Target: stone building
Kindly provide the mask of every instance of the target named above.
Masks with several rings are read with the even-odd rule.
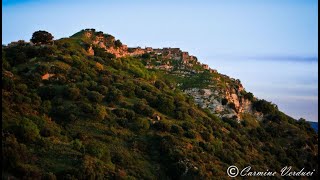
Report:
[[[202,67],[207,70],[209,70],[209,66],[206,64],[202,64]]]

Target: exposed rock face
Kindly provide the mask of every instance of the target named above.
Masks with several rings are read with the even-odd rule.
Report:
[[[238,89],[230,89],[228,87],[224,93],[221,89],[208,88],[206,89],[193,88],[185,90],[185,94],[186,93],[191,96],[194,97],[195,101],[200,107],[204,108],[208,108],[212,113],[216,114],[221,117],[224,117],[231,118],[235,116],[239,121],[241,113],[248,113],[252,114],[253,113],[252,109],[252,105],[251,101],[248,100],[241,96],[240,92],[244,89],[240,85]],[[235,109],[229,106],[230,103],[232,103],[235,105]],[[224,104],[222,103],[223,99],[226,99],[228,103]],[[256,116],[260,116],[257,113]]]
[[[85,30],[84,35],[86,38],[91,38],[93,33],[92,31],[86,31]]]
[[[208,65],[199,63],[196,57],[191,55],[187,52],[180,50],[180,48],[161,48],[163,49],[149,47],[143,48],[140,47],[130,48],[123,44],[115,44],[115,39],[113,36],[104,34],[101,32],[97,34],[89,30],[90,31],[85,31],[84,36],[87,38],[92,39],[92,45],[105,49],[109,53],[114,54],[117,58],[127,56],[138,56],[147,53],[152,54],[154,59],[158,56],[162,56],[162,60],[157,59],[156,64],[150,64],[147,61],[146,68],[151,69],[159,69],[184,77],[191,76],[196,73],[201,73],[207,70],[211,73],[217,73],[217,70],[211,69]],[[236,117],[239,121],[242,113],[249,113],[255,115],[258,119],[262,119],[262,115],[252,111],[252,102],[244,98],[241,93],[244,89],[240,81],[231,78],[232,85],[227,82],[225,83],[223,88],[217,87],[213,85],[203,89],[195,88],[186,89],[185,93],[194,97],[196,103],[203,108],[208,108],[211,112],[216,114],[221,117],[233,118]],[[222,76],[218,76],[212,80],[219,82],[224,82],[220,79],[226,78],[230,79],[229,77],[219,74]],[[95,55],[92,46],[88,50],[88,54]],[[197,69],[191,68],[196,65],[200,65],[201,69]],[[180,64],[178,65],[173,66],[173,64]]]
[[[106,51],[109,53],[114,54],[117,58],[122,57],[128,55],[127,47],[125,46],[123,46],[118,48],[112,47],[106,48]]]
[[[94,54],[94,50],[93,49],[91,45],[87,51],[88,54],[93,56]]]
[[[117,58],[127,56],[134,56],[141,55],[147,53],[153,53],[157,55],[161,55],[163,58],[168,59],[172,59],[181,61],[184,65],[192,67],[193,64],[190,62],[198,62],[196,57],[191,55],[190,56],[188,52],[184,52],[179,49],[181,48],[170,48],[154,49],[150,47],[142,48],[138,47],[132,48],[128,48],[127,45],[121,44],[123,45],[115,47],[115,39],[114,37],[110,35],[106,35],[101,32],[96,32],[91,29],[87,29],[83,31],[83,38],[91,40],[93,45],[104,49],[109,53],[114,54]],[[208,65],[202,65],[208,69],[209,69]],[[162,69],[169,69],[171,68],[165,67]],[[93,54],[91,50],[89,49],[90,50],[89,54]]]

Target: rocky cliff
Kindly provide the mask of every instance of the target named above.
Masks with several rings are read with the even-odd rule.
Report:
[[[180,48],[157,48],[147,47],[143,48],[139,47],[127,47],[127,45],[115,42],[120,40],[115,40],[115,37],[101,32],[97,32],[93,29],[86,29],[79,32],[76,36],[82,36],[85,41],[90,44],[87,49],[88,55],[94,55],[93,47],[98,47],[103,49],[107,52],[113,54],[117,58],[129,56],[141,56],[145,55],[145,68],[152,69],[162,70],[168,73],[176,76],[185,77],[191,77],[197,74],[207,71],[213,75],[212,79],[209,79],[207,86],[199,88],[200,87],[191,87],[184,89],[185,93],[193,97],[195,101],[200,107],[209,109],[213,113],[217,114],[219,117],[232,118],[240,120],[243,113],[248,113],[253,115],[258,119],[262,119],[262,114],[253,110],[252,103],[249,99],[244,97],[245,91],[240,81],[218,73],[217,70],[211,68],[207,65],[199,62],[197,57],[191,55],[187,52],[180,50]],[[218,83],[221,86],[217,86]]]

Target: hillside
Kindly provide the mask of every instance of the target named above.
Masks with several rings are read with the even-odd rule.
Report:
[[[255,170],[279,171],[285,166],[291,166],[297,171],[303,168],[309,171],[318,168],[318,136],[307,121],[293,119],[278,110],[277,106],[265,100],[258,99],[251,93],[245,91],[240,81],[229,77],[199,62],[197,58],[177,48],[154,49],[150,47],[146,48],[129,48],[111,35],[91,29],[85,29],[67,38],[63,38],[46,44],[36,44],[20,41],[2,47],[2,117],[3,179],[13,178],[50,179],[227,179],[226,169],[232,164],[240,168],[250,165]],[[319,176],[317,171],[313,177]]]

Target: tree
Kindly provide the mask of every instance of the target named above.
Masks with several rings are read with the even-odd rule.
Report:
[[[104,96],[100,94],[101,93],[94,91],[92,91],[88,93],[88,97],[90,101],[91,100],[93,102],[98,102],[98,103],[102,101]]]
[[[53,38],[52,34],[46,31],[39,30],[39,31],[34,32],[30,41],[35,44],[47,44],[51,43],[54,37]]]
[[[145,59],[150,59],[151,55],[148,53],[144,53],[143,55],[142,53],[142,58]]]
[[[121,47],[122,45],[121,41],[119,40],[117,40],[114,42],[116,48],[117,47]]]
[[[253,101],[254,99],[254,97],[252,93],[250,92],[249,92],[245,94],[244,97],[244,98],[250,100],[248,101]]]

